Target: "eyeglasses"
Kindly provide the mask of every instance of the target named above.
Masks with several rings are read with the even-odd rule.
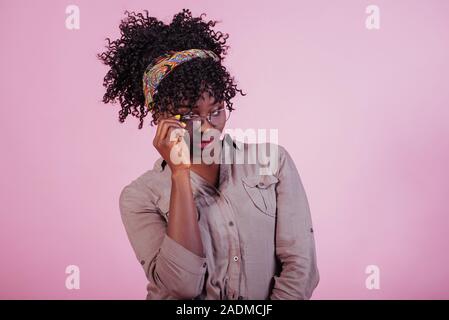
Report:
[[[230,110],[226,108],[222,108],[209,112],[207,116],[205,117],[198,115],[199,114],[190,113],[182,115],[181,116],[180,120],[189,124],[193,123],[193,121],[201,121],[204,117],[213,127],[218,126],[222,124],[228,120],[230,116]]]

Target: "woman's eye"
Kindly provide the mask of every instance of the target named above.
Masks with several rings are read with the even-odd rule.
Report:
[[[185,114],[187,115],[184,115],[181,117],[185,120],[190,120],[194,118],[194,115],[190,114]]]

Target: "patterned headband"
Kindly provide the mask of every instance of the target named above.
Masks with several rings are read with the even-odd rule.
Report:
[[[155,63],[148,65],[143,76],[143,88],[145,99],[145,105],[149,111],[154,96],[157,92],[157,88],[162,79],[170,73],[176,66],[195,58],[212,58],[216,61],[220,61],[220,58],[213,52],[209,50],[197,49],[190,49],[188,50],[180,51],[170,54],[166,54],[156,59]]]

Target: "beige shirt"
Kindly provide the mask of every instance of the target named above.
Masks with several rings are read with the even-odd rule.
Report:
[[[201,257],[187,249],[166,234],[171,188],[171,173],[169,167],[161,157],[155,162],[154,167],[135,179],[122,190],[119,201],[121,216],[130,242],[138,260],[142,266],[148,281],[146,299],[309,299],[319,282],[314,236],[309,205],[302,183],[294,162],[284,147],[278,145],[276,169],[272,175],[261,174],[259,163],[238,164],[226,162],[220,164],[219,189],[191,170],[191,184],[199,217],[198,221],[206,257]],[[248,153],[249,147],[257,144],[242,143],[225,134],[224,140],[231,147],[223,149],[235,156],[239,151]]]

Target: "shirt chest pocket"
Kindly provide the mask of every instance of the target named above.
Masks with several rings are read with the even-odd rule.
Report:
[[[270,216],[275,217],[277,205],[276,200],[276,193],[275,189],[277,182],[278,184],[279,179],[273,175],[257,175],[253,176],[247,176],[242,178],[242,182],[245,189],[250,199],[253,203],[261,212]]]

